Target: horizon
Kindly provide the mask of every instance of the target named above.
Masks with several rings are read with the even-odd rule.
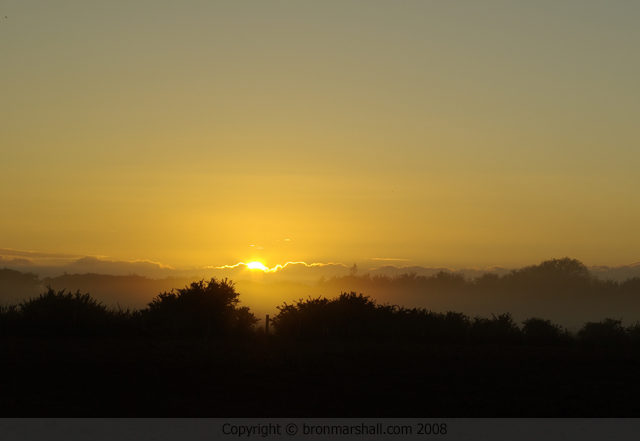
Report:
[[[309,266],[300,262],[271,271],[257,263],[229,265],[223,268],[209,268],[206,273],[184,272],[166,272],[162,274],[142,274],[135,272],[100,271],[96,265],[101,261],[93,259],[91,271],[62,271],[63,267],[52,273],[38,274],[34,271],[28,273],[6,267],[0,271],[0,304],[13,305],[41,295],[42,286],[62,292],[83,292],[111,308],[132,308],[140,310],[148,307],[155,296],[187,288],[195,283],[204,283],[208,280],[229,281],[239,295],[241,303],[258,317],[277,316],[281,306],[309,299],[333,299],[341,293],[358,293],[381,305],[396,305],[402,308],[416,308],[442,313],[449,311],[460,312],[472,317],[509,313],[517,323],[532,317],[543,317],[574,331],[586,323],[612,317],[631,325],[640,319],[636,295],[640,279],[640,263],[617,267],[587,266],[578,260],[566,258],[552,259],[519,269],[491,268],[486,270],[387,266],[361,271],[356,264],[351,267],[339,264]],[[115,263],[102,261],[106,268]]]
[[[241,262],[216,266],[208,265],[180,268],[149,260],[138,260],[130,261],[109,259],[103,256],[73,256],[0,248],[0,267],[36,274],[40,277],[56,277],[63,274],[90,274],[124,276],[135,275],[155,279],[172,278],[192,278],[205,277],[230,278],[234,280],[299,282],[306,283],[317,282],[320,278],[339,277],[346,275],[384,275],[392,277],[413,272],[419,275],[431,275],[441,271],[461,274],[470,279],[481,276],[485,273],[494,273],[501,275],[527,267],[538,265],[543,262],[563,258],[572,258],[568,256],[548,258],[541,261],[517,267],[508,267],[497,265],[485,267],[475,266],[461,267],[433,266],[423,265],[402,259],[371,259],[349,264],[340,262],[284,262],[270,266],[263,260]],[[640,262],[634,262],[612,266],[595,264],[589,265],[575,258],[585,265],[593,275],[602,279],[610,279],[620,281],[640,275]]]

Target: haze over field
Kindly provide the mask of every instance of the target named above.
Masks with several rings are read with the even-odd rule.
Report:
[[[259,317],[276,315],[280,307],[306,299],[333,298],[344,292],[361,293],[380,305],[396,305],[401,308],[419,308],[441,313],[448,311],[462,312],[470,316],[487,316],[509,312],[518,323],[535,316],[551,319],[574,331],[586,323],[613,317],[624,320],[627,325],[640,321],[640,264],[615,267],[587,267],[577,260],[568,258],[548,260],[539,264],[511,270],[498,267],[481,270],[470,268],[458,270],[440,268],[384,266],[361,272],[357,265],[348,268],[342,264],[312,265],[297,263],[284,264],[282,268],[267,268],[257,262],[236,264],[221,268],[202,268],[191,274],[165,267],[161,270],[169,277],[151,278],[133,273],[119,275],[99,273],[101,269],[147,268],[148,262],[115,262],[83,258],[66,267],[73,269],[86,268],[89,261],[94,272],[78,273],[59,272],[65,267],[55,267],[57,273],[41,277],[32,272],[23,272],[7,268],[0,269],[0,305],[17,304],[36,297],[48,288],[86,293],[111,308],[145,309],[157,295],[187,287],[192,283],[214,277],[221,281],[230,278],[235,285],[243,306],[247,306]]]
[[[321,277],[345,276],[356,262],[361,273],[397,275],[411,271],[427,276],[446,268],[475,278],[486,271],[499,273],[566,256],[580,260],[597,276],[621,280],[638,275],[640,208],[637,199],[640,134],[636,126],[640,112],[640,6],[637,2],[541,1],[533,4],[498,1],[419,1],[225,2],[115,1],[104,3],[7,0],[0,7],[0,266],[51,278],[66,273],[136,274],[152,278],[227,277],[248,282],[315,282]],[[296,262],[270,274],[239,264],[257,262],[270,269]]]

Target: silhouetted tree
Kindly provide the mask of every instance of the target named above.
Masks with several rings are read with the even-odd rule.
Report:
[[[31,272],[25,273],[15,270],[9,269],[5,267],[2,269],[0,269],[0,283],[7,284],[20,284],[27,285],[35,287],[39,284],[39,276]]]
[[[482,276],[475,278],[473,282],[476,288],[485,291],[495,291],[501,288],[501,278],[498,274],[492,273],[484,273]]]
[[[602,280],[594,277],[592,280],[592,284],[594,288],[594,292],[600,295],[609,296],[617,294],[620,292],[620,284],[619,282],[609,278]]]
[[[145,312],[149,328],[153,332],[165,334],[184,336],[205,336],[216,337],[249,332],[259,320],[250,312],[248,307],[237,307],[239,300],[239,295],[235,290],[234,283],[226,279],[222,280],[213,278],[207,282],[203,280],[192,283],[184,288],[161,293],[149,303],[149,307]]]
[[[6,268],[0,269],[0,302],[6,301],[10,301],[14,302],[37,295],[41,290],[41,282],[36,274],[28,272],[29,273],[25,273],[15,270],[10,269]]]
[[[634,277],[624,281],[620,283],[619,288],[621,293],[626,294],[636,294],[636,295],[640,294],[640,277]]]
[[[583,292],[583,293],[591,291],[593,278],[588,269],[583,263],[577,260],[566,257],[561,259],[553,259],[544,261],[539,265],[529,266],[512,272],[502,277],[502,280],[506,286],[517,291],[537,291],[543,293],[566,294]]]

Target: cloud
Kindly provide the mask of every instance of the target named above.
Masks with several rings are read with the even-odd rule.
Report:
[[[53,277],[64,273],[77,274],[91,273],[96,274],[124,275],[135,274],[161,280],[168,277],[228,278],[234,280],[260,280],[264,282],[281,282],[288,281],[306,283],[311,283],[321,278],[341,277],[349,274],[349,266],[338,262],[314,262],[310,263],[298,261],[279,264],[265,271],[247,269],[247,263],[243,262],[227,265],[190,268],[175,268],[157,261],[145,260],[114,260],[99,256],[87,256],[64,253],[52,253],[4,248],[0,248],[0,266],[35,273],[43,277]],[[486,272],[501,275],[508,273],[514,269],[497,266],[482,268],[464,268],[432,267],[416,265],[401,265],[391,263],[376,267],[360,270],[361,275],[367,272],[371,275],[382,275],[393,277],[412,272],[420,276],[430,276],[441,271],[460,274],[468,278],[480,277]],[[589,267],[592,274],[602,279],[609,278],[620,281],[635,277],[640,277],[640,261],[631,264],[614,266],[596,265]],[[378,262],[406,262],[410,260],[394,257],[374,257],[367,260]]]
[[[0,248],[0,256],[11,256],[26,257],[34,259],[72,259],[82,257],[82,255],[72,254],[39,252],[35,251],[19,250],[3,248]]]
[[[19,267],[26,266],[31,266],[36,265],[34,264],[36,263],[31,260],[23,258],[5,258],[4,256],[0,256],[0,265],[19,266]]]
[[[145,275],[165,277],[169,276],[171,272],[176,271],[171,266],[148,260],[140,260],[128,261],[101,259],[97,257],[90,256],[86,256],[69,263],[68,267],[74,271],[79,271],[118,275],[126,275],[134,273],[141,275]]]
[[[295,262],[287,262],[283,264],[278,264],[264,271],[260,270],[248,270],[248,263],[240,262],[233,265],[213,266],[204,267],[206,274],[218,277],[239,278],[254,278],[263,276],[265,281],[314,281],[323,276],[325,277],[342,276],[348,274],[348,268],[345,264],[332,262],[324,263],[309,263],[299,261]]]

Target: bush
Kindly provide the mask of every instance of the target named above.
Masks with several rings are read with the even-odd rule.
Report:
[[[471,326],[471,322],[468,316],[462,313],[448,311],[444,316],[442,333],[444,337],[444,342],[451,343],[455,343],[459,344],[468,341]]]
[[[148,304],[149,308],[143,311],[143,317],[146,321],[147,328],[150,332],[165,335],[211,337],[217,337],[247,333],[253,330],[254,325],[259,321],[250,311],[247,307],[237,307],[239,294],[235,290],[234,283],[226,279],[220,280],[213,278],[207,282],[203,280],[192,283],[184,288],[161,293]]]
[[[143,327],[143,312],[139,310],[132,310],[129,308],[124,309],[119,304],[116,308],[107,310],[106,319],[106,332],[109,337],[138,337],[143,336],[146,334]]]
[[[294,305],[285,304],[278,307],[279,312],[272,320],[273,326],[278,335],[311,340],[327,339],[376,341],[383,340],[410,341],[437,344],[444,343],[462,343],[466,341],[469,329],[469,318],[463,314],[451,312],[445,314],[437,313],[421,308],[407,308],[389,305],[378,305],[370,297],[351,292],[341,293],[339,297],[330,300],[325,298],[311,298],[297,301]]]
[[[589,322],[577,333],[581,341],[589,345],[600,346],[614,346],[623,344],[627,342],[628,338],[627,330],[622,325],[622,319],[617,320],[609,318],[605,318],[603,321],[597,322]]]
[[[330,301],[325,298],[310,298],[306,300],[301,299],[294,304],[290,305],[285,302],[282,306],[276,307],[279,311],[271,320],[273,327],[277,334],[284,336],[293,336],[305,339],[316,339],[328,335],[329,331],[330,313],[328,306]]]
[[[475,343],[506,344],[516,343],[521,335],[521,331],[518,326],[513,320],[510,313],[505,313],[497,316],[493,315],[491,319],[480,317],[475,317],[469,328],[470,340]]]
[[[14,334],[19,331],[22,317],[17,305],[8,305],[4,306],[0,306],[0,335],[9,335]]]
[[[348,293],[341,293],[339,297],[328,303],[330,314],[330,320],[328,324],[327,332],[334,337],[346,339],[375,339],[380,332],[380,326],[385,324],[383,317],[379,317],[382,310],[378,309],[376,302],[369,297],[353,292]]]
[[[272,320],[273,327],[278,334],[284,336],[293,336],[305,339],[378,339],[383,337],[390,324],[388,318],[394,312],[392,307],[378,305],[370,297],[352,292],[348,293],[341,293],[339,297],[330,300],[325,298],[310,298],[306,300],[301,299],[292,305],[284,304],[278,307],[279,311]]]
[[[564,339],[566,341],[567,333],[563,331],[562,327],[558,325],[552,324],[550,320],[546,320],[534,317],[526,320],[523,323],[522,333],[523,341],[528,344],[537,345],[555,345],[561,343]]]
[[[636,323],[626,328],[626,333],[630,343],[637,346],[640,345],[640,322],[636,322]]]
[[[79,290],[75,293],[65,293],[64,289],[57,292],[47,285],[47,291],[39,296],[20,303],[20,311],[27,325],[27,333],[45,336],[92,335],[104,333],[106,324],[105,320],[106,314],[106,307],[94,299],[88,294],[80,294]]]

